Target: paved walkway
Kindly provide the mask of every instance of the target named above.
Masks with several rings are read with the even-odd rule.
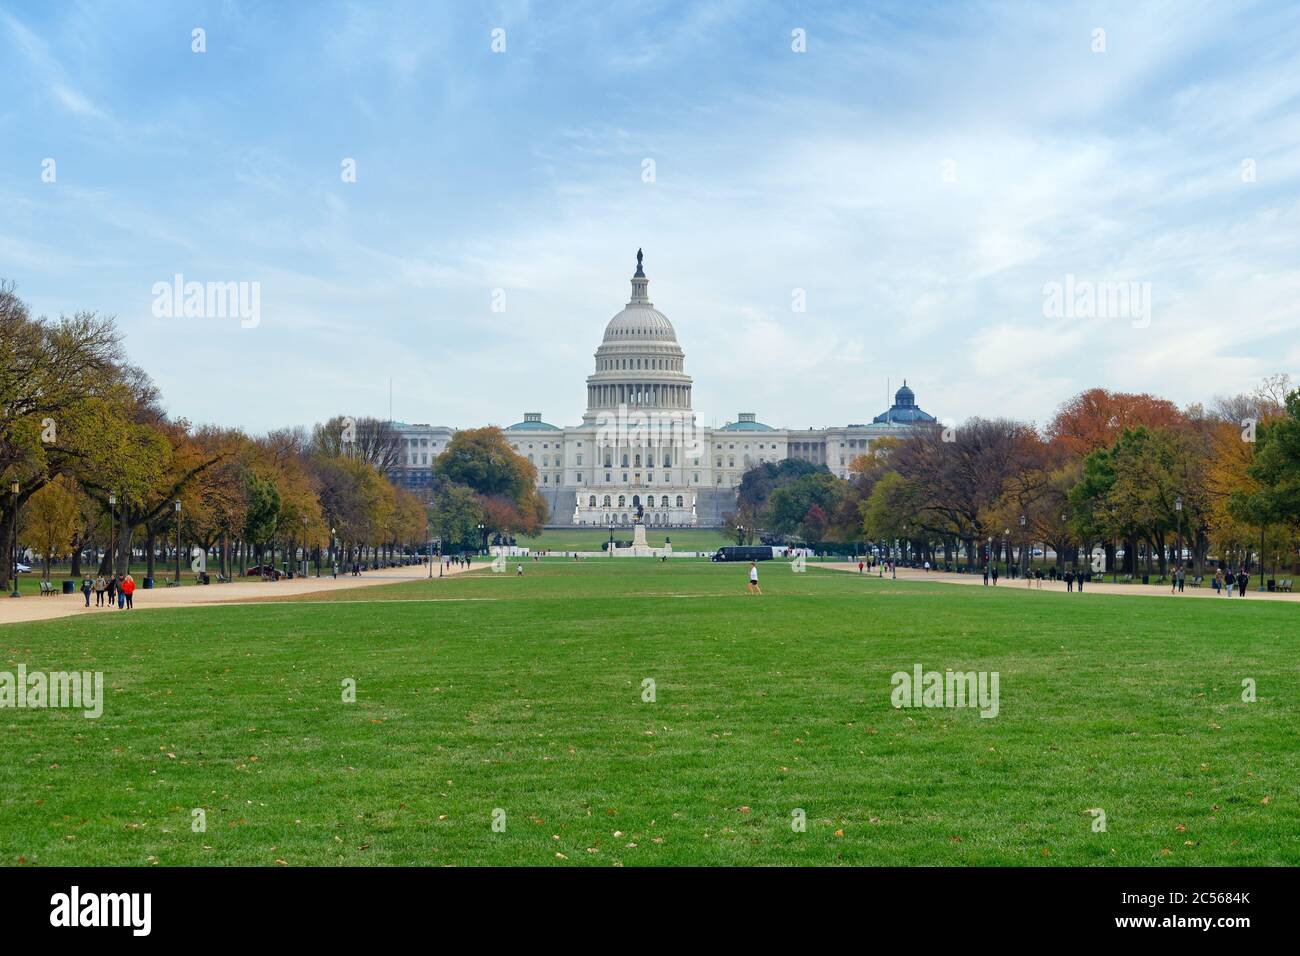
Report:
[[[187,584],[180,587],[161,587],[149,590],[137,587],[134,597],[134,609],[165,608],[252,603],[269,598],[350,589],[428,579],[428,566],[410,566],[363,572],[358,578],[342,574],[336,579],[327,576],[284,579],[274,582],[250,579],[205,586]],[[85,608],[83,595],[79,591],[70,595],[57,594],[53,596],[25,595],[20,599],[0,598],[0,625],[58,618],[66,616],[117,613],[94,605],[93,594],[90,608]],[[489,567],[489,561],[483,560],[466,568],[453,566],[444,570],[444,574],[457,574]]]
[[[1208,583],[1197,589],[1189,585],[1181,595],[1171,593],[1169,582],[1162,585],[1121,584],[1095,580],[1091,583],[1085,584],[1084,595],[1093,593],[1151,597],[1212,598],[1228,601],[1225,593],[1217,594]],[[899,568],[897,574],[899,580],[915,581],[919,580],[971,586],[983,586],[983,574],[960,574]],[[1033,591],[1039,593],[1050,591],[1066,593],[1065,582],[1044,579],[1041,588],[1028,585],[1025,579],[1012,579],[1001,577],[997,586],[999,590]],[[1234,588],[1233,601],[1262,600],[1300,602],[1300,593],[1260,592],[1253,590],[1259,583],[1255,575],[1245,598],[1239,597]],[[850,563],[820,563],[808,562],[807,567],[857,573],[857,565]],[[862,575],[876,578],[877,574],[872,570],[865,570]]]

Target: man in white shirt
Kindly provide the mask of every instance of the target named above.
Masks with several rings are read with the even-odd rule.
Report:
[[[749,571],[749,581],[748,585],[749,593],[761,595],[762,592],[758,582],[758,574],[756,562],[751,561],[751,567]]]

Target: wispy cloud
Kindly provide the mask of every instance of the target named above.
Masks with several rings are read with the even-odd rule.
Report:
[[[1300,224],[1300,75],[1290,66],[1300,34],[1300,12],[1280,2],[1019,5],[641,4],[631,11],[595,2],[579,6],[330,3],[311,10],[231,2],[192,12],[122,10],[114,30],[76,29],[40,7],[0,16],[6,159],[0,167],[0,194],[17,213],[0,224],[0,268],[41,311],[94,307],[120,316],[132,357],[156,375],[175,410],[191,418],[267,425],[386,410],[390,374],[400,417],[457,424],[517,420],[523,402],[557,422],[576,421],[602,326],[626,301],[635,248],[645,247],[652,297],[678,328],[702,419],[724,421],[743,409],[790,427],[867,420],[882,409],[886,382],[907,376],[924,408],[942,416],[1009,415],[1043,421],[1072,392],[1094,385],[1157,391],[1183,403],[1240,390],[1298,360],[1297,228]],[[258,329],[158,322],[147,311],[150,284],[178,272],[209,280],[261,280],[264,318]],[[1066,277],[1151,283],[1152,323],[1064,321],[1043,314],[1043,285]],[[284,374],[286,357],[318,387],[283,389],[267,422],[266,383]],[[208,53],[190,54],[189,31],[199,20],[208,29]],[[58,157],[58,183],[41,183],[38,162]],[[507,30],[507,53],[490,51],[493,28]],[[791,51],[793,28],[806,30],[808,53]],[[221,368],[222,390],[192,386]],[[343,159],[356,160],[356,183],[340,177]],[[1092,52],[1096,28],[1105,29],[1106,52]],[[107,121],[113,137],[86,133]]]

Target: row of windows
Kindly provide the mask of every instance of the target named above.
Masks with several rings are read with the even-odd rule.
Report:
[[[678,359],[636,359],[606,359],[598,360],[597,371],[624,370],[659,370],[680,371],[682,367],[682,361]]]
[[[617,495],[617,507],[622,508],[628,506],[627,495]],[[612,495],[605,495],[601,500],[601,507],[607,508],[612,507]],[[644,508],[655,508],[655,496],[647,495],[644,504]],[[660,497],[660,507],[665,508],[670,507],[670,498],[667,494]],[[631,507],[639,507],[642,502],[640,495],[631,495]],[[588,499],[588,508],[597,508],[597,495],[591,495]],[[678,494],[675,498],[675,507],[684,507],[684,496]]]

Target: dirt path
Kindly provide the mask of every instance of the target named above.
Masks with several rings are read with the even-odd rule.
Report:
[[[341,575],[336,579],[327,576],[286,579],[274,582],[253,579],[201,586],[187,584],[180,587],[162,587],[149,590],[137,589],[134,595],[134,609],[166,608],[253,603],[264,598],[317,593],[428,579],[428,566],[411,566],[364,572],[360,577]],[[117,613],[116,609],[95,607],[93,594],[90,608],[85,608],[83,595],[79,591],[70,595],[57,594],[53,596],[25,595],[21,599],[0,598],[0,625],[81,615]],[[485,560],[466,569],[453,566],[444,570],[444,575],[453,575],[487,568],[490,564]],[[434,579],[439,578],[435,568]]]
[[[1169,582],[1161,585],[1121,584],[1097,581],[1084,585],[1084,595],[1095,593],[1153,597],[1208,598],[1228,599],[1224,593],[1218,593],[1207,583],[1198,589],[1188,586],[1181,595],[1171,593]],[[984,586],[982,574],[960,574],[899,568],[897,574],[900,580],[914,581],[918,580],[972,586]],[[1050,591],[1066,593],[1065,582],[1044,580],[1041,587],[1028,585],[1025,579],[1009,579],[1003,576],[996,587],[1000,590],[1014,590],[1038,593]],[[1253,590],[1259,583],[1256,575],[1245,598],[1239,597],[1234,589],[1233,601],[1244,602],[1259,600],[1291,602],[1300,601],[1300,593],[1260,592]],[[857,573],[857,565],[849,563],[810,563],[806,567]],[[870,570],[862,572],[865,576],[876,578],[876,573]]]

